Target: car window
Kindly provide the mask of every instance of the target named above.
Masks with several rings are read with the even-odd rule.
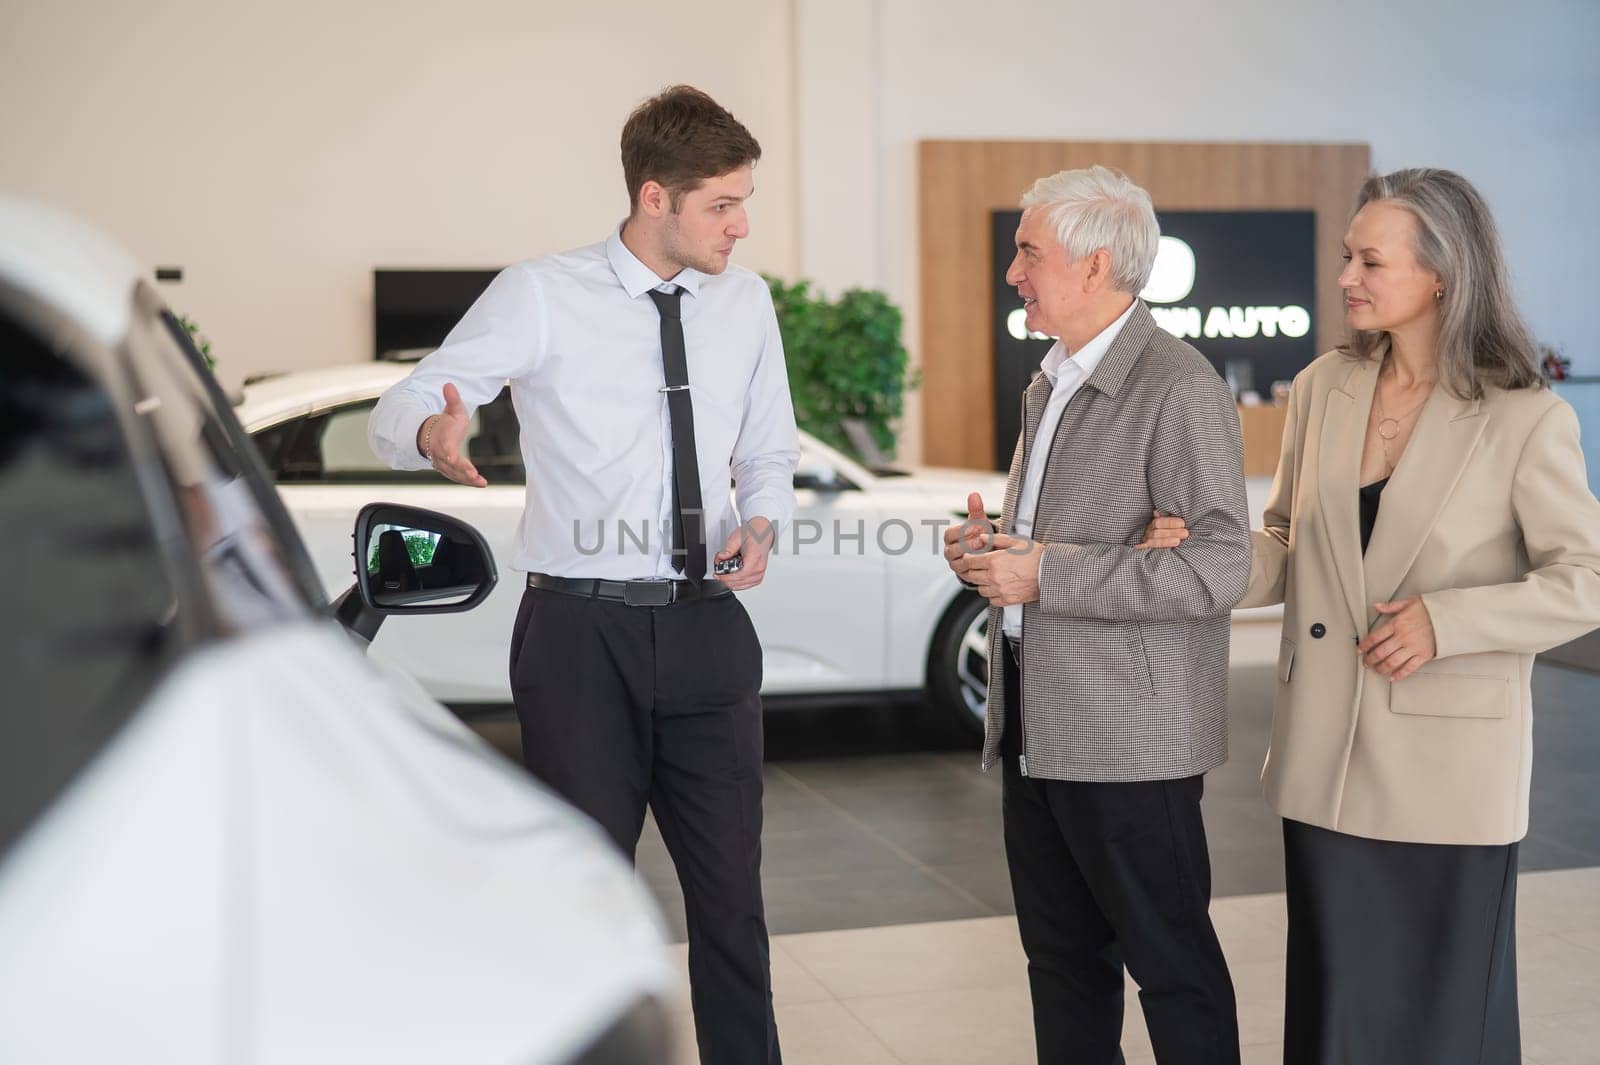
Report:
[[[338,409],[328,414],[323,423],[318,450],[322,468],[326,475],[337,478],[365,475],[389,469],[388,465],[375,455],[368,443],[367,436],[368,421],[373,405],[363,404]],[[468,431],[475,431],[477,427],[475,423]]]
[[[252,434],[252,439],[267,469],[274,480],[278,479],[278,469],[284,458],[286,444],[300,426],[300,420],[296,419],[278,424]]]
[[[372,453],[367,440],[367,422],[376,403],[375,399],[350,403],[267,427],[255,433],[255,442],[278,483],[295,484],[437,483],[438,475],[431,470],[411,471],[392,470]],[[519,443],[519,429],[508,388],[475,412],[468,431],[468,456],[491,483],[523,483],[524,472]]]
[[[178,565],[159,511],[150,508],[143,474],[149,459],[136,452],[113,394],[85,369],[73,349],[80,345],[106,360],[110,355],[60,322],[24,321],[19,297],[9,306],[0,300],[0,602],[11,622],[0,645],[0,675],[5,678],[4,713],[0,713],[0,856],[132,715],[185,645],[205,636],[205,619],[182,606],[198,597],[197,576]]]

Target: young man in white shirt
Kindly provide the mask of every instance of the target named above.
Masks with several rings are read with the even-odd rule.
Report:
[[[600,244],[515,265],[499,274],[440,347],[380,399],[368,429],[375,453],[398,468],[433,468],[458,484],[485,485],[465,450],[471,412],[510,382],[527,476],[527,506],[512,567],[529,575],[509,649],[512,685],[528,769],[601,824],[626,854],[633,856],[648,803],[677,867],[686,902],[692,999],[702,1065],[780,1062],[772,1010],[769,953],[760,882],[762,786],[761,648],[748,616],[733,593],[759,585],[778,530],[791,519],[798,442],[774,306],[760,276],[728,263],[735,243],[749,233],[746,209],[761,148],[747,130],[705,93],[678,85],[639,105],[624,126],[621,148],[631,213],[620,229]],[[734,481],[737,515],[724,487]]]

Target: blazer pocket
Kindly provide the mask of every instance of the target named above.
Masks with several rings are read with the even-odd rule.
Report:
[[[1390,685],[1390,710],[1395,713],[1419,716],[1462,718],[1497,719],[1510,716],[1515,702],[1515,678],[1519,677],[1518,656],[1509,653],[1493,652],[1436,660],[1425,665],[1408,678]]]
[[[1183,661],[1184,648],[1169,648],[1153,637],[1148,648],[1138,622],[1043,616],[1028,619],[1024,642],[1030,655],[1043,654],[1050,663],[1043,671],[1049,684],[1058,689],[1066,703],[1080,703],[1088,710],[1100,698],[1131,699],[1143,706],[1153,692],[1151,662]]]
[[[1145,639],[1143,625],[1139,623],[1133,623],[1130,651],[1135,655],[1134,662],[1135,670],[1142,685],[1141,690],[1146,693],[1154,693],[1154,672],[1151,667],[1149,650]]]
[[[1279,653],[1277,675],[1280,683],[1289,683],[1291,676],[1296,647],[1295,643],[1287,640],[1281,640]]]

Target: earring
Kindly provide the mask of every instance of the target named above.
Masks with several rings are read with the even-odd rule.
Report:
[[[1440,289],[1435,291],[1435,297],[1436,301],[1442,301],[1444,297],[1444,289]]]

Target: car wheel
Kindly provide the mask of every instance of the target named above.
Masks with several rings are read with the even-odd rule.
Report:
[[[973,592],[963,591],[952,604],[937,628],[931,645],[928,667],[928,690],[934,706],[951,720],[962,735],[976,743],[983,737],[988,683],[988,602]]]

